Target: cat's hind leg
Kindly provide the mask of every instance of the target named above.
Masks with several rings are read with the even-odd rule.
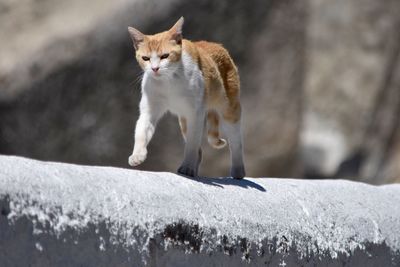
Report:
[[[224,85],[226,100],[220,107],[220,112],[222,119],[222,128],[228,140],[231,157],[231,175],[233,178],[240,179],[245,176],[245,169],[243,161],[243,147],[242,143],[241,120],[240,88],[240,82],[237,70],[232,61],[230,60],[231,66],[226,69],[226,73],[222,77],[224,81]]]
[[[241,124],[240,104],[238,103],[239,106],[237,108],[240,110],[232,110],[228,108],[225,112],[223,118],[222,123],[222,127],[223,131],[227,138],[230,150],[231,160],[231,169],[230,173],[233,178],[237,179],[241,179],[246,176],[245,169],[243,159],[243,152]]]

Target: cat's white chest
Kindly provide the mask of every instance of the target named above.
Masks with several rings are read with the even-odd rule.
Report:
[[[186,81],[182,80],[178,80],[170,84],[167,90],[167,94],[166,98],[167,102],[167,110],[173,113],[178,115],[182,115],[189,111],[193,106],[196,96],[192,90],[190,89],[189,85]]]

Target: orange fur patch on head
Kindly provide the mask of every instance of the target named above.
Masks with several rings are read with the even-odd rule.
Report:
[[[166,31],[152,35],[146,35],[135,29],[130,27],[128,29],[130,34],[133,41],[136,52],[136,59],[143,69],[144,67],[144,61],[142,57],[150,57],[154,53],[159,57],[164,55],[168,55],[168,60],[171,62],[176,62],[181,59],[182,47],[182,35],[183,17],[181,17],[175,24],[172,28]]]
[[[168,54],[168,58],[170,62],[176,62],[181,59],[182,47],[179,43],[178,45],[174,40],[171,40],[171,35],[168,31],[160,33],[153,35],[146,35],[143,42],[139,45],[136,51],[136,58],[139,64],[145,64],[142,58],[143,56],[150,57],[152,53],[156,53],[157,56],[160,57],[165,54]]]

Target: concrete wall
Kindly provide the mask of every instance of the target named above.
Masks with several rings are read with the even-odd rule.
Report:
[[[375,186],[341,180],[308,181],[304,180],[267,178],[263,179],[247,178],[239,181],[228,178],[204,178],[190,179],[170,173],[157,173],[105,167],[94,167],[36,161],[18,157],[0,156],[0,266],[247,266],[364,266],[400,266],[400,208],[400,185]]]

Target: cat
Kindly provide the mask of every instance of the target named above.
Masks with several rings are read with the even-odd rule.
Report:
[[[136,124],[134,145],[133,152],[128,161],[130,166],[136,166],[142,163],[147,157],[147,146],[153,135],[158,121],[165,112],[169,111],[178,116],[180,128],[185,141],[184,158],[182,163],[177,172],[182,175],[193,177],[197,176],[200,163],[202,159],[201,144],[205,124],[207,124],[208,143],[216,149],[224,148],[227,142],[220,135],[220,126],[227,139],[231,154],[231,177],[241,180],[245,175],[245,169],[243,161],[243,155],[241,123],[240,84],[238,70],[226,49],[220,44],[204,41],[192,42],[183,38],[182,33],[184,20],[182,16],[169,30],[152,35],[145,35],[135,28],[127,27],[135,50],[136,59],[143,71],[143,75],[141,85],[142,97],[139,104],[140,114]]]

